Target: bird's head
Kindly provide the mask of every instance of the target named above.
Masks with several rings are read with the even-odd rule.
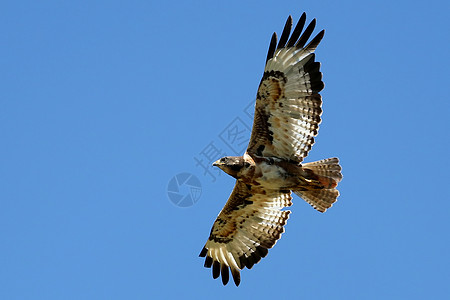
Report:
[[[226,156],[214,162],[212,165],[218,167],[228,174],[236,178],[237,178],[237,173],[241,170],[244,165],[244,160],[242,156]]]

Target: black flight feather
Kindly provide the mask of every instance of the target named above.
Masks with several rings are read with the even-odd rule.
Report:
[[[240,274],[239,270],[233,269],[235,268],[230,268],[231,270],[232,275],[234,282],[236,286],[239,286],[240,282]]]
[[[325,30],[323,30],[319,32],[311,41],[305,48],[308,49],[316,49],[318,45],[324,36],[324,34]]]
[[[277,36],[275,32],[274,32],[271,39],[269,48],[266,60],[266,64],[269,59],[273,58],[275,51],[277,40]]]
[[[262,257],[265,257],[268,253],[268,249],[265,248],[261,246],[259,246],[256,248],[256,252]]]
[[[207,253],[208,249],[207,250],[204,246],[199,255],[199,257],[205,257]]]
[[[298,48],[303,48],[309,38],[314,30],[316,23],[316,19],[313,19],[309,25],[307,27],[296,44],[295,46]]]
[[[213,259],[209,256],[207,256],[205,260],[204,267],[209,268],[211,268],[213,261]]]
[[[221,269],[222,281],[223,285],[226,285],[228,283],[229,279],[229,271],[228,266],[227,266],[224,264],[221,265]]]
[[[214,261],[212,270],[212,275],[214,279],[217,279],[219,277],[220,273],[220,263],[218,261]]]
[[[289,14],[289,16],[287,20],[281,36],[278,43],[277,50],[281,48],[284,48],[287,41],[289,37],[291,29],[292,29],[292,18]]]
[[[287,44],[287,47],[293,47],[297,41],[302,31],[306,21],[306,13],[303,13],[300,18]]]

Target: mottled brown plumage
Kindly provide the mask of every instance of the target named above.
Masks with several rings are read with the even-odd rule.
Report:
[[[222,158],[213,164],[236,179],[236,184],[227,202],[214,223],[209,238],[199,256],[205,257],[205,267],[212,268],[213,278],[218,278],[221,274],[223,285],[228,283],[230,270],[236,286],[240,284],[240,270],[246,267],[250,268],[268,254],[268,249],[272,248],[283,233],[290,211],[283,209],[292,205],[291,191],[301,197],[319,211],[324,213],[335,202],[339,194],[336,188],[342,178],[341,169],[337,157],[316,162],[302,164],[303,159],[308,155],[318,131],[322,113],[320,92],[324,86],[319,62],[315,62],[314,51],[323,37],[324,31],[320,32],[306,45],[315,27],[314,19],[301,34],[307,16],[303,14],[289,39],[293,21],[289,15],[278,45],[276,34],[272,35],[263,76],[257,92],[253,128],[247,151],[243,156]]]

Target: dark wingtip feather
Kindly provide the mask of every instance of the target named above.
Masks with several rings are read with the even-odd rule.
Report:
[[[244,262],[245,266],[249,269],[251,269],[255,263],[253,260],[253,259],[252,255],[249,256],[244,258]]]
[[[266,60],[266,64],[269,59],[273,58],[275,52],[277,40],[277,36],[275,32],[274,32],[271,39],[267,56]]]
[[[211,268],[213,261],[213,259],[209,256],[207,256],[205,260],[204,267],[209,268]]]
[[[246,259],[244,254],[239,257],[239,263],[242,270],[245,266],[246,268],[246,261],[245,263]]]
[[[288,42],[287,45],[287,47],[293,47],[297,41],[302,31],[306,21],[306,13],[304,12],[301,16],[293,32],[292,33],[291,37]]]
[[[257,246],[259,247],[256,247],[256,251],[263,259],[268,253],[268,249],[265,248],[261,246]]]
[[[239,270],[233,269],[235,268],[230,268],[231,270],[232,275],[233,279],[234,282],[236,286],[239,286],[240,282],[240,274]]]
[[[304,46],[314,30],[316,23],[316,19],[313,19],[307,27],[303,33],[295,46],[299,48],[305,47]]]
[[[207,253],[208,249],[204,247],[203,248],[200,253],[199,256],[200,257],[205,257]]]
[[[310,54],[310,58],[304,65],[304,71],[309,74],[310,82],[312,91],[315,92],[319,92],[324,88],[324,84],[322,81],[322,74],[320,71],[320,63],[314,61],[315,56],[314,54]]]
[[[306,20],[306,12],[303,12],[300,19],[302,19]]]
[[[211,266],[213,267],[212,270],[212,275],[214,279],[217,279],[219,277],[220,273],[220,263],[218,261],[214,261],[213,265]]]
[[[287,20],[278,44],[277,49],[279,49],[285,47],[285,45],[289,37],[292,28],[293,20],[292,22],[292,17],[290,14]]]
[[[260,261],[262,257],[258,254],[260,253],[254,252],[250,255],[253,257],[253,263],[256,264]]]
[[[222,281],[223,285],[226,285],[228,283],[229,279],[229,271],[228,266],[227,266],[224,264],[222,264],[221,269]]]
[[[323,38],[324,36],[325,30],[323,30],[319,32],[311,41],[305,48],[308,49],[316,49],[319,44]]]

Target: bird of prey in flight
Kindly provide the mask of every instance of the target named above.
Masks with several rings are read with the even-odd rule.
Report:
[[[293,22],[290,15],[278,42],[276,32],[271,39],[263,75],[257,92],[253,126],[250,141],[245,153],[239,157],[228,156],[220,159],[212,164],[237,179],[234,188],[227,202],[219,214],[212,227],[209,238],[199,256],[205,258],[204,266],[212,269],[212,276],[216,279],[221,275],[224,286],[229,282],[229,270],[236,285],[240,285],[240,271],[246,267],[250,269],[264,257],[281,236],[290,213],[285,207],[291,206],[292,192],[299,196],[320,212],[324,212],[336,202],[339,193],[336,188],[342,177],[338,158],[331,158],[309,163],[302,163],[314,143],[314,138],[318,132],[322,111],[322,99],[319,93],[324,87],[320,70],[320,63],[315,61],[315,50],[324,36],[324,29],[308,42],[316,23],[314,18],[303,32],[307,14],[303,13],[291,34]]]

